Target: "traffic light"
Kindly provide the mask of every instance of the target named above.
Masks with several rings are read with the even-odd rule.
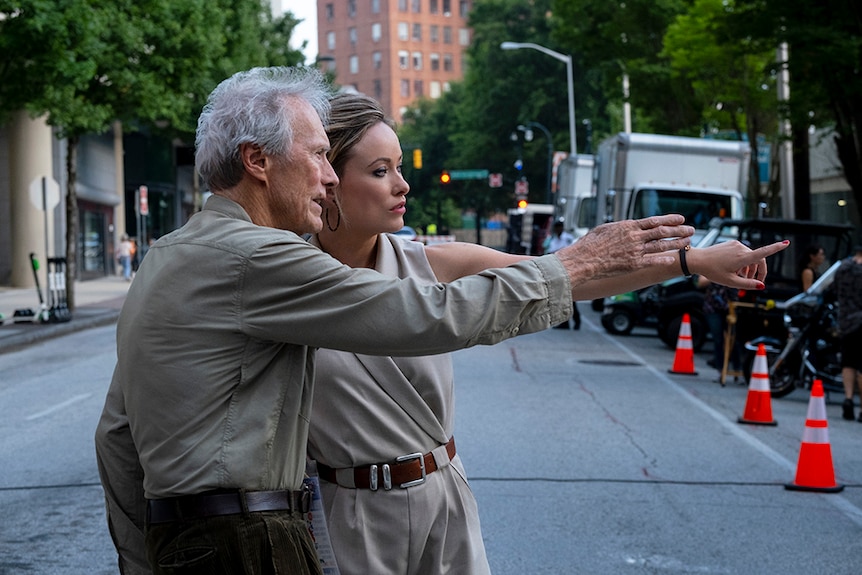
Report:
[[[413,150],[413,169],[422,169],[422,150],[417,148]]]
[[[443,184],[449,184],[451,181],[451,177],[448,171],[443,171],[440,176],[440,183]]]
[[[524,209],[527,207],[528,203],[527,199],[525,198],[519,198],[516,203],[518,209]]]

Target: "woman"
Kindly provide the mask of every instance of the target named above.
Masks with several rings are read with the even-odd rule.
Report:
[[[489,572],[474,498],[451,439],[454,418],[452,362],[448,354],[414,358],[373,357],[322,349],[316,353],[316,386],[308,448],[310,457],[317,462],[330,537],[341,575],[447,573],[480,574]],[[324,229],[310,240],[347,265],[368,268],[430,284],[445,282],[492,267],[505,266],[525,258],[466,243],[428,246],[389,234],[402,228],[409,186],[401,174],[402,150],[397,136],[376,100],[358,94],[339,94],[332,99],[332,113],[327,131],[332,146],[328,156],[340,180],[333,203],[326,205]],[[408,458],[407,464],[395,465],[398,456],[431,453],[422,482],[419,458]],[[405,476],[415,486],[401,489],[402,469],[412,466],[415,475]],[[371,464],[377,464],[376,489],[371,478]],[[390,471],[389,483],[383,467]]]
[[[806,291],[814,282],[821,275],[819,270],[825,260],[825,251],[820,245],[811,245],[804,251],[801,274],[802,290]]]
[[[418,357],[377,357],[319,349],[316,358],[315,390],[310,419],[308,455],[316,461],[330,539],[342,575],[477,574],[489,573],[476,505],[452,437],[454,414],[452,362],[448,354]],[[376,101],[360,94],[341,94],[334,96],[327,133],[331,146],[328,157],[340,181],[325,205],[323,230],[309,240],[348,266],[372,268],[382,273],[434,285],[490,268],[506,266],[526,258],[472,244],[452,243],[427,246],[391,234],[402,228],[409,186],[401,174],[402,153],[398,137]],[[633,285],[633,278],[655,277],[648,272],[584,282],[573,289],[573,298],[586,300],[636,289],[655,282]],[[728,242],[707,249],[718,254],[702,261],[722,261],[721,253],[738,251],[741,245]],[[758,268],[749,265],[735,273],[751,278]],[[409,322],[411,318],[393,317],[392,322]],[[725,271],[715,268],[716,278]]]

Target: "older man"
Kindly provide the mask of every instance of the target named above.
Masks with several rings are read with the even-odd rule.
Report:
[[[561,252],[443,285],[425,286],[342,265],[296,235],[321,230],[321,202],[337,179],[325,156],[329,146],[323,126],[328,112],[327,91],[319,74],[306,69],[252,69],[225,80],[211,95],[198,123],[196,162],[213,197],[184,227],[160,239],[149,251],[128,294],[117,328],[118,360],[95,439],[111,531],[125,573],[321,573],[303,515],[308,496],[302,489],[315,347],[326,347],[368,354],[416,355],[444,352],[544,329],[569,317],[573,298],[586,299],[662,281],[690,267],[717,280],[750,289],[762,288],[766,256],[784,247],[779,244],[753,251],[735,243],[686,252],[692,230],[676,215],[604,225]]]

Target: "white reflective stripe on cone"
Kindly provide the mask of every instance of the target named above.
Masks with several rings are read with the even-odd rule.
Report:
[[[807,420],[821,420],[825,422],[827,418],[825,406],[825,402],[823,398],[814,396],[810,400],[807,412]]]
[[[826,421],[811,421],[807,421],[803,432],[802,441],[804,443],[817,444],[829,444],[828,427],[825,425]]]

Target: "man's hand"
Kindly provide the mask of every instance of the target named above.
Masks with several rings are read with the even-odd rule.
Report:
[[[567,271],[573,286],[592,280],[622,275],[651,266],[666,266],[676,261],[676,251],[690,243],[690,237],[694,232],[694,227],[684,225],[684,216],[672,214],[641,219],[608,223],[596,227],[575,243],[556,252]]]
[[[701,275],[716,283],[730,287],[742,289],[762,290],[767,272],[766,258],[784,249],[790,244],[786,240],[752,250],[738,241],[728,241],[702,249],[691,249],[687,255],[687,262],[691,271]]]

